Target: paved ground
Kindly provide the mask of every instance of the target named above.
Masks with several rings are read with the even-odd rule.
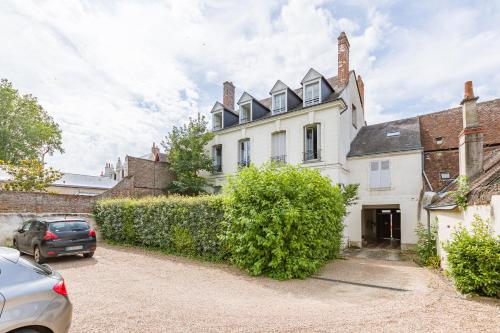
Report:
[[[498,332],[500,325],[500,306],[498,302],[481,299],[469,300],[457,295],[444,279],[433,273],[408,262],[355,258],[335,261],[324,268],[318,278],[280,282],[265,278],[252,278],[231,267],[148,253],[138,250],[107,246],[101,246],[93,259],[69,257],[49,262],[65,277],[70,297],[74,305],[74,317],[71,332],[179,332],[242,331],[375,332]]]

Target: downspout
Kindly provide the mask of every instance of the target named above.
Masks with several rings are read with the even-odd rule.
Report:
[[[428,185],[431,192],[435,192],[434,191],[430,182],[425,172],[425,155],[423,151],[422,153],[422,164],[421,162],[422,168],[422,172],[423,176],[426,181],[427,185]],[[430,237],[430,235],[430,212],[428,208],[426,207],[424,207],[427,213],[427,232]]]

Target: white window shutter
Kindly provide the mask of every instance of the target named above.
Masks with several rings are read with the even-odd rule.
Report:
[[[370,188],[376,188],[380,187],[380,178],[379,165],[379,161],[374,161],[370,162]]]
[[[384,188],[388,188],[391,186],[390,171],[390,165],[388,160],[384,160],[386,161],[381,161],[380,174],[380,187]]]

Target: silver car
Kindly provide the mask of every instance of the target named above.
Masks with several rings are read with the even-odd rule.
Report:
[[[0,247],[0,332],[25,333],[67,333],[70,327],[72,316],[72,304],[68,298],[64,280],[59,273],[51,270],[50,266],[37,264],[20,257],[20,252],[14,249],[4,247]]]

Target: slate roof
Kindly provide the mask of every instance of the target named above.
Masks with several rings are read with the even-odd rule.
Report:
[[[420,137],[420,127],[418,117],[404,119],[362,127],[355,138],[352,142],[350,151],[347,156],[351,157],[393,152],[416,150],[422,148]],[[395,132],[400,131],[400,136],[387,136],[387,132]]]
[[[491,196],[500,194],[500,148],[498,148],[495,153],[491,154],[489,158],[484,160],[484,172],[470,179],[470,190],[468,194],[468,204],[471,205],[486,204],[490,202]],[[457,180],[456,180],[443,190],[442,193],[437,194],[432,203],[424,208],[433,209],[437,209],[445,207],[457,207],[453,197],[452,192],[457,190],[458,186]]]
[[[105,189],[109,189],[113,187],[117,184],[117,181],[106,177],[87,175],[68,173],[64,173],[62,177],[58,180],[51,184],[52,186],[63,187],[75,187],[84,188]],[[0,169],[0,182],[4,181],[8,181],[11,176],[4,171]]]
[[[147,154],[146,154],[139,157],[139,158],[149,160],[154,161],[155,158],[152,152]],[[159,153],[159,162],[167,162],[167,154],[163,153]]]

